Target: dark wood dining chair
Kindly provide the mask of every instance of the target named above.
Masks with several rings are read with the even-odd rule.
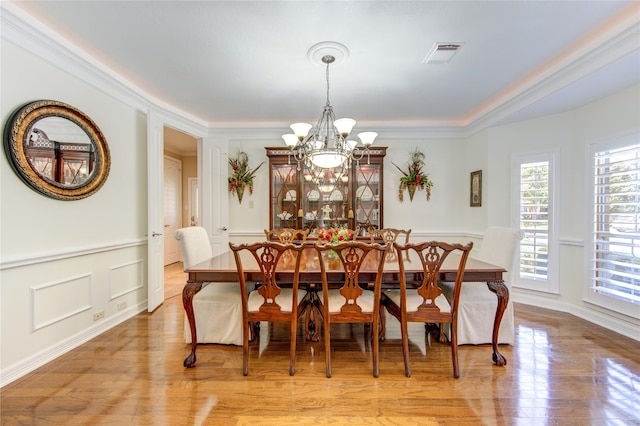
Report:
[[[286,244],[294,243],[305,244],[307,237],[309,233],[309,229],[303,230],[291,228],[282,228],[280,229],[264,230],[265,236],[267,240],[276,240],[281,243]]]
[[[454,378],[459,378],[457,334],[458,304],[464,271],[468,256],[473,246],[472,241],[466,245],[432,241],[413,244],[402,245],[392,243],[397,255],[399,266],[400,289],[385,291],[381,296],[381,303],[391,315],[399,321],[401,326],[402,345],[406,377],[410,377],[408,322],[451,324],[451,352]],[[438,280],[439,272],[446,258],[454,252],[460,255],[457,262],[457,272],[455,277],[452,303],[450,304],[438,286]],[[406,252],[414,252],[412,258],[414,262],[419,260],[422,265],[423,273],[418,275],[419,281],[407,283],[405,274],[404,261]]]
[[[355,241],[349,241],[337,244],[326,244],[316,243],[315,247],[318,253],[322,280],[322,292],[323,296],[320,302],[320,314],[323,320],[325,348],[326,375],[329,379],[332,375],[331,364],[331,335],[330,331],[332,323],[359,323],[372,324],[372,346],[373,376],[378,378],[379,372],[378,362],[379,352],[379,326],[377,320],[379,316],[382,275],[385,262],[385,251],[391,248],[389,244],[385,245]],[[340,288],[329,288],[336,285],[328,281],[327,269],[343,269],[345,278],[339,283]],[[368,271],[375,271],[375,278],[373,290],[363,289],[370,282],[370,277],[361,283],[360,274],[364,264]],[[338,259],[329,259],[329,254],[331,250],[336,253]]]
[[[386,243],[392,243],[396,242],[400,236],[404,235],[404,240],[403,244],[409,243],[410,233],[411,235],[411,229],[406,230],[393,228],[384,228],[380,229],[372,228],[367,229],[371,242]],[[384,309],[380,309],[380,335],[379,337],[381,341],[385,341],[386,331],[386,318]],[[395,250],[389,250],[387,254],[388,257],[395,257]]]
[[[404,235],[404,240],[403,244],[409,243],[409,238],[411,233],[411,229],[406,230],[402,229],[388,228],[381,229],[372,229],[368,230],[368,233],[372,242],[392,243],[396,242],[400,236]]]
[[[243,315],[243,374],[248,376],[249,356],[249,345],[250,329],[254,323],[261,321],[276,322],[288,322],[290,326],[290,361],[289,374],[294,376],[295,366],[297,323],[299,315],[304,309],[307,302],[306,291],[299,288],[299,278],[301,254],[304,249],[304,245],[284,244],[277,242],[266,241],[250,244],[244,244],[236,245],[229,242],[236,264],[241,288]],[[261,280],[258,284],[256,289],[247,294],[247,277],[244,271],[241,252],[249,251],[258,265],[261,272]],[[287,281],[287,288],[280,287],[276,278],[277,269],[284,268],[293,271],[293,280],[290,286]]]

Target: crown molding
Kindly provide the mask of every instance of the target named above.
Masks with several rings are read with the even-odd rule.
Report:
[[[58,68],[76,77],[100,91],[133,108],[148,114],[149,110],[153,110],[165,119],[165,123],[192,132],[196,136],[205,135],[208,125],[206,121],[191,115],[155,98],[131,83],[108,67],[89,55],[77,46],[50,29],[44,24],[22,10],[11,2],[3,1],[0,4],[0,37],[16,45]]]
[[[576,82],[582,78],[628,55],[640,50],[640,14],[637,10],[635,13],[630,13],[616,25],[584,44],[563,55],[551,65],[547,67],[512,91],[492,101],[490,105],[480,110],[468,119],[465,125],[467,135],[470,136],[495,124],[515,113]]]
[[[531,105],[603,67],[627,55],[640,50],[640,5],[634,4],[614,22],[558,58],[511,90],[492,100],[469,116],[458,120],[436,121],[414,121],[361,123],[384,131],[388,138],[407,138],[464,139],[501,122],[511,115]],[[10,2],[4,1],[0,3],[0,35],[4,38],[122,102],[148,114],[150,109],[162,116],[165,123],[198,137],[227,134],[233,137],[258,137],[273,133],[277,139],[288,124],[243,122],[213,123],[191,115],[148,94],[47,27]]]

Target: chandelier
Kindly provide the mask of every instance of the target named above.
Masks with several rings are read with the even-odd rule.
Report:
[[[296,123],[289,125],[294,133],[282,135],[285,144],[298,163],[298,171],[302,162],[309,168],[331,169],[340,168],[344,171],[350,167],[353,160],[359,161],[377,137],[377,132],[362,132],[358,134],[361,146],[356,140],[347,139],[357,121],[350,118],[336,119],[329,98],[329,65],[335,62],[336,58],[332,53],[337,48],[343,53],[348,52],[345,46],[337,43],[327,42],[313,46],[309,51],[310,58],[314,53],[321,52],[321,62],[326,64],[327,100],[320,117],[313,132],[309,133],[313,126],[306,123]]]
[[[312,182],[317,186],[321,193],[331,193],[336,188],[336,184],[341,182],[345,184],[348,180],[348,173],[345,167],[326,168],[312,167],[307,167],[303,173],[303,177],[306,182]]]

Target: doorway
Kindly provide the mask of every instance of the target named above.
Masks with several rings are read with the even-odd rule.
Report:
[[[164,266],[178,262],[180,259],[179,245],[173,236],[175,231],[182,227],[182,162],[172,156],[164,155],[164,181],[163,185],[164,201],[164,232]]]
[[[197,223],[198,213],[193,211],[193,202],[194,180],[197,184],[198,176],[197,155],[197,138],[170,127],[164,126],[164,184],[163,188],[164,202],[164,266],[181,261],[181,255],[178,242],[172,237],[175,230],[184,227],[193,226],[194,222]],[[197,191],[197,185],[195,185],[195,191]]]

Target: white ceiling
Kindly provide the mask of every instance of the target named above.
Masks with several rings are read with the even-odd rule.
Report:
[[[317,42],[334,41],[345,44],[351,53],[346,62],[330,69],[330,99],[337,117],[349,116],[359,121],[354,131],[391,128],[462,129],[509,122],[567,110],[640,82],[640,9],[638,1],[94,1],[22,1],[13,3],[155,98],[218,127],[266,126],[287,132],[289,123],[299,121],[316,122],[326,99],[325,69],[307,59],[307,50]],[[465,42],[463,47],[449,64],[429,65],[421,63],[434,42]]]

